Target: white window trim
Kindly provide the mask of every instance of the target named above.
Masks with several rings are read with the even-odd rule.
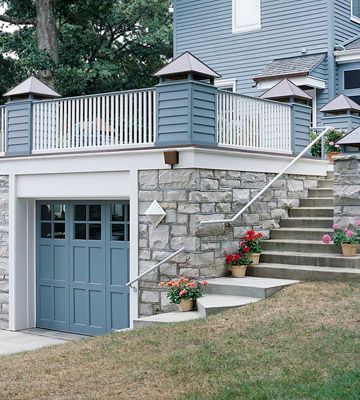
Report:
[[[237,0],[233,0],[232,3],[232,32],[235,33],[240,33],[251,32],[261,30],[261,0],[260,0],[259,15],[259,24],[246,26],[247,27],[237,27],[236,24],[236,17],[235,19],[236,13],[236,4]]]
[[[355,0],[351,0],[351,19],[350,17],[351,21],[352,21],[356,23],[360,24],[360,16],[355,16],[353,13],[353,1]]]
[[[215,80],[215,86],[220,89],[225,88],[232,86],[234,94],[235,92],[236,94],[236,84],[237,80],[235,79],[219,79]]]

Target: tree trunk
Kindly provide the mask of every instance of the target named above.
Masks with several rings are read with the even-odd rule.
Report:
[[[59,60],[59,56],[58,39],[56,23],[54,11],[54,0],[36,0],[36,26],[37,44],[39,49],[48,53],[49,56],[52,61],[57,64]],[[54,80],[51,71],[47,70],[40,71],[40,74],[42,79],[50,86],[54,87]]]

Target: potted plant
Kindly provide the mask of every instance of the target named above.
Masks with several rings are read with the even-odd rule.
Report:
[[[325,152],[327,155],[328,161],[332,161],[333,157],[339,154],[341,150],[341,146],[336,142],[341,139],[344,133],[342,131],[332,130],[327,133],[325,141]]]
[[[166,282],[160,282],[160,286],[168,288],[167,296],[173,304],[178,304],[179,311],[183,312],[190,311],[194,308],[194,302],[198,298],[202,297],[203,293],[203,288],[209,283],[206,281],[190,280],[184,277]]]
[[[333,226],[334,232],[333,239],[334,245],[340,245],[342,249],[342,254],[347,257],[351,257],[356,256],[358,244],[360,243],[360,227],[354,231],[348,228],[343,229],[342,230],[338,224],[334,224]],[[323,236],[323,242],[326,244],[330,244],[332,241],[332,239],[330,235],[327,234]],[[357,226],[360,226],[360,220],[356,222]]]
[[[263,237],[262,233],[257,233],[253,230],[249,230],[242,238],[243,241],[240,244],[240,254],[244,254],[243,248],[248,248],[250,249],[249,254],[251,259],[253,263],[253,265],[258,265],[260,260],[261,252],[262,254],[262,249],[260,241]]]
[[[247,266],[253,263],[250,257],[249,258],[249,253],[250,249],[249,248],[245,248],[243,249],[248,250],[242,254],[237,253],[228,255],[226,257],[225,263],[230,270],[232,274],[233,277],[238,278],[244,278],[246,275]]]

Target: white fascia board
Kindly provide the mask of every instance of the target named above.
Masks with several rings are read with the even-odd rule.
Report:
[[[326,82],[323,80],[309,76],[305,76],[303,77],[288,77],[288,79],[296,85],[299,86],[307,86],[312,87],[318,89],[325,89],[326,87]],[[284,79],[283,77],[281,78],[271,79],[262,81],[258,81],[257,86],[258,90],[267,90],[272,88],[282,80]]]
[[[335,51],[334,53],[336,60],[337,64],[344,64],[349,63],[360,62],[360,49],[355,49],[351,50],[345,50]]]
[[[233,90],[233,92],[236,92],[236,85],[237,79],[216,79],[215,82],[215,87],[219,88],[220,89],[225,87],[229,87],[232,86]]]

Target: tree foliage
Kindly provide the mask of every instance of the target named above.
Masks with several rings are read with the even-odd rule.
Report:
[[[170,11],[171,0],[53,0],[58,48],[58,57],[40,46],[37,39],[36,29],[38,24],[36,9],[37,0],[6,0],[0,2],[6,9],[6,13],[0,16],[0,20],[20,27],[12,32],[1,32],[0,43],[2,58],[0,58],[0,72],[3,68],[8,72],[0,75],[0,89],[5,90],[32,74],[39,75],[43,71],[49,71],[56,89],[64,96],[88,94],[144,87],[152,85],[156,82],[150,75],[172,56],[172,15]]]

